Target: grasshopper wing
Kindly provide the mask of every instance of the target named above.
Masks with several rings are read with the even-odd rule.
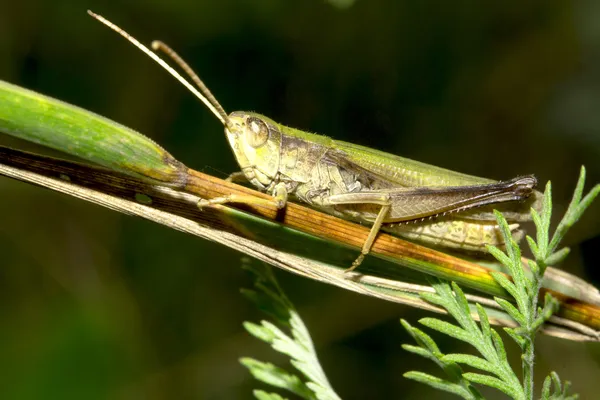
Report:
[[[405,158],[381,151],[350,143],[339,141],[334,141],[335,148],[346,154],[346,159],[384,179],[402,186],[412,187],[467,186],[494,183],[494,180],[468,175],[416,161]]]

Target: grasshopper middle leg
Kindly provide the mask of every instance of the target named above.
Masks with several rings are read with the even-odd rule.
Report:
[[[361,249],[361,253],[348,269],[344,272],[349,272],[354,270],[361,264],[365,257],[370,251],[383,223],[385,222],[388,216],[392,203],[389,193],[383,192],[377,192],[364,192],[331,196],[325,200],[329,204],[333,205],[350,204],[369,204],[382,205],[368,235]]]

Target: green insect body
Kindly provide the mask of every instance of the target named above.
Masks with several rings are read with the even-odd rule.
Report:
[[[528,221],[530,207],[538,208],[541,197],[539,192],[532,190],[536,183],[535,178],[528,176],[501,183],[436,167],[365,147],[284,126],[256,113],[234,112],[227,117],[231,123],[225,130],[229,142],[242,171],[249,182],[261,190],[275,196],[284,189],[290,197],[333,215],[372,225],[382,207],[378,204],[366,203],[332,204],[329,198],[340,199],[344,193],[352,196],[358,193],[386,193],[394,195],[393,204],[382,226],[382,230],[431,245],[473,251],[484,251],[487,244],[498,245],[503,244],[494,215],[489,204],[506,213],[515,239],[519,240],[524,235],[517,222]],[[515,189],[520,184],[521,192]]]
[[[247,112],[234,112],[228,115],[209,90],[187,64],[172,50],[162,42],[152,42],[153,49],[165,52],[188,74],[196,86],[192,85],[156,54],[120,28],[100,16],[89,12],[92,16],[120,34],[155,61],[200,99],[223,124],[227,138],[245,179],[258,189],[273,196],[271,203],[282,209],[290,198],[339,217],[370,225],[371,229],[359,256],[349,270],[356,268],[370,249],[380,229],[430,245],[473,251],[484,251],[486,245],[503,245],[502,239],[492,209],[496,208],[503,213],[509,222],[513,236],[517,241],[524,236],[518,222],[529,220],[529,208],[540,208],[542,194],[534,190],[537,182],[534,176],[524,176],[505,181],[496,181],[463,174],[396,156],[391,154],[281,125],[259,114]],[[261,204],[266,200],[250,196],[244,197],[231,195],[219,198],[202,200],[199,207],[229,203]]]

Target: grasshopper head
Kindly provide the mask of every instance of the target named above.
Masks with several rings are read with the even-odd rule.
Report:
[[[260,188],[265,188],[271,184],[279,169],[280,160],[281,132],[276,123],[268,118],[255,113],[236,111],[228,116],[225,131],[227,138],[242,171],[250,182]]]

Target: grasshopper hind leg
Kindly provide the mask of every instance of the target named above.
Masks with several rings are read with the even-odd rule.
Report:
[[[378,234],[381,229],[382,225],[386,218],[390,209],[391,205],[387,204],[382,206],[372,226],[368,236],[363,245],[361,249],[361,253],[348,269],[343,272],[350,272],[357,268],[363,261],[365,256],[369,253]]]

